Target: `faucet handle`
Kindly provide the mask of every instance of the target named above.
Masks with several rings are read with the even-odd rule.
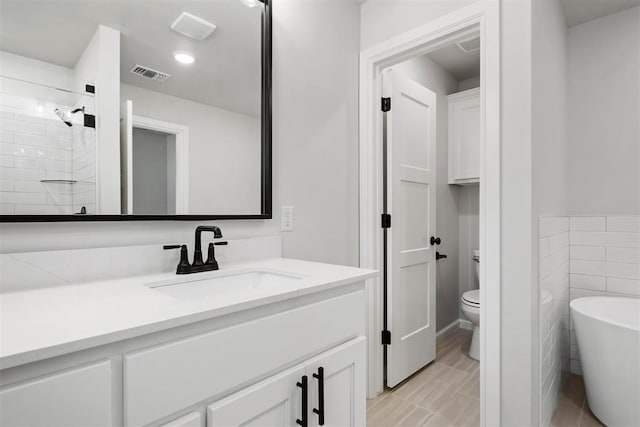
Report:
[[[163,248],[164,250],[173,249],[180,249],[180,259],[179,263],[177,267],[176,274],[185,274],[190,273],[190,268],[191,266],[188,260],[188,249],[186,244],[181,245],[164,245]]]

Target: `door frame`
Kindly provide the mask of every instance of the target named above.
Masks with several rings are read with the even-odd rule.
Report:
[[[173,123],[149,118],[135,115],[132,115],[132,128],[142,129],[156,131],[176,136],[175,137],[176,141],[176,211],[175,215],[188,215],[189,187],[189,151],[188,146],[189,142],[188,127]],[[133,215],[133,212],[128,213]]]
[[[480,399],[481,425],[500,425],[500,351],[501,347],[500,326],[500,290],[501,286],[500,263],[501,247],[500,208],[501,193],[500,174],[500,0],[487,0],[471,4],[361,52],[360,57],[359,128],[359,147],[360,267],[383,271],[383,236],[380,220],[382,209],[382,116],[380,112],[381,84],[381,72],[386,68],[434,50],[450,40],[451,36],[475,26],[479,30],[481,39],[481,122],[480,249],[483,261],[480,265],[480,300],[481,304],[480,355]],[[384,389],[383,347],[381,343],[382,319],[382,277],[380,275],[366,281],[368,310],[367,317],[368,353],[367,395],[372,398]]]

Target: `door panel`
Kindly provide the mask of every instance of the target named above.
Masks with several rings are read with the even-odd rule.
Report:
[[[392,226],[387,232],[387,326],[392,335],[391,343],[387,348],[387,386],[393,387],[435,358],[435,252],[428,240],[435,232],[436,95],[426,88],[392,71],[387,71],[384,76],[385,91],[392,101],[391,111],[386,113],[387,166],[387,208],[392,217]]]

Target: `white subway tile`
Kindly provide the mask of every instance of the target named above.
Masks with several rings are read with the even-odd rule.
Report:
[[[74,173],[74,179],[85,182],[90,181],[92,182],[95,181],[96,172],[95,165],[89,165],[81,169],[76,169]]]
[[[71,172],[59,171],[47,170],[46,173],[46,179],[55,180],[70,180],[74,179]]]
[[[606,260],[612,262],[629,263],[640,264],[640,249],[636,248],[627,248],[608,247],[606,250]]]
[[[546,257],[550,254],[549,247],[549,238],[544,238],[539,240],[539,258],[542,259]]]
[[[606,217],[570,217],[570,231],[606,231]]]
[[[51,136],[68,139],[71,140],[73,136],[72,129],[68,127],[64,127],[52,125],[48,125],[46,128],[46,135]]]
[[[15,215],[41,215],[45,214],[46,205],[15,205]]]
[[[14,139],[14,133],[3,129],[2,129],[0,125],[0,143],[13,143]]]
[[[13,204],[0,204],[0,215],[11,215],[15,214],[15,208]]]
[[[5,105],[0,105],[0,118],[13,119],[14,117],[14,110],[12,107]]]
[[[60,149],[47,148],[46,152],[48,160],[49,159],[62,160],[66,161],[70,161],[72,160],[72,156],[71,151],[67,150],[58,150]]]
[[[46,131],[46,126],[42,123],[27,121],[20,120],[2,119],[0,122],[0,128],[4,129],[4,130],[18,133],[26,133],[40,135],[45,135]]]
[[[15,134],[14,141],[15,144],[27,145],[31,146],[42,147],[62,148],[60,145],[59,139],[55,137],[41,135],[21,134]]]
[[[640,247],[640,233],[614,232],[582,232],[576,231],[570,233],[570,245],[593,246],[621,247],[628,248],[628,247],[635,248]]]
[[[9,192],[0,192],[0,203],[13,204],[46,204],[46,198],[44,193],[31,193]]]
[[[23,156],[39,158],[43,158],[45,155],[44,149],[38,148],[36,147],[20,145],[16,144],[0,143],[0,154],[16,156],[23,157]]]
[[[640,280],[625,279],[617,278],[607,278],[607,291],[616,293],[629,295],[640,296]]]
[[[51,194],[47,193],[46,198],[47,202],[45,203],[48,205],[53,205],[55,206],[60,205],[67,206],[71,206],[73,202],[73,196],[70,194]]]
[[[557,234],[549,237],[549,248],[550,254],[554,254],[559,250],[565,248],[569,246],[569,232],[562,232],[564,233]]]
[[[606,274],[608,278],[620,278],[629,279],[640,280],[640,264],[620,263],[606,262]]]
[[[39,193],[45,193],[46,191],[43,183],[36,181],[31,181],[15,180],[15,190],[13,191],[28,193],[26,192]]]
[[[0,191],[14,191],[14,181],[12,180],[6,180],[2,179],[1,181],[0,179]]]
[[[577,288],[593,290],[606,291],[606,277],[584,275],[580,274],[570,274],[570,288]]]
[[[7,167],[9,168],[14,167],[14,157],[10,155],[0,155],[0,167]]]
[[[539,276],[543,279],[549,275],[553,273],[557,273],[568,267],[569,255],[568,246],[565,250],[561,250],[539,261]]]
[[[581,362],[578,360],[571,359],[570,362],[570,372],[577,375],[583,375],[582,366],[581,367]]]
[[[596,296],[610,296],[611,294],[606,292],[577,288],[570,288],[570,301],[578,298]]]
[[[45,178],[45,172],[41,170],[27,170],[12,168],[8,168],[0,167],[0,179],[17,180],[23,180],[38,181]]]
[[[570,264],[570,273],[575,274],[579,274],[595,276],[606,276],[607,270],[607,266],[605,262],[589,261],[572,260]]]
[[[607,231],[618,232],[640,232],[640,216],[629,216],[625,217],[607,217]]]
[[[569,229],[569,217],[541,217],[539,220],[539,237],[547,237],[556,234],[568,231]]]
[[[14,163],[14,168],[25,169],[45,169],[41,163],[40,159],[32,157],[16,157]]]
[[[570,248],[570,260],[580,260],[601,261],[605,261],[605,247],[595,246],[582,246],[572,245]]]

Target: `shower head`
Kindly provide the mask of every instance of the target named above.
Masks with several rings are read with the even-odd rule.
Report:
[[[79,112],[83,112],[84,114],[84,105],[82,108],[78,108],[64,112],[56,108],[54,111],[56,114],[67,126],[72,127],[73,125],[72,121],[71,120],[72,115]]]

